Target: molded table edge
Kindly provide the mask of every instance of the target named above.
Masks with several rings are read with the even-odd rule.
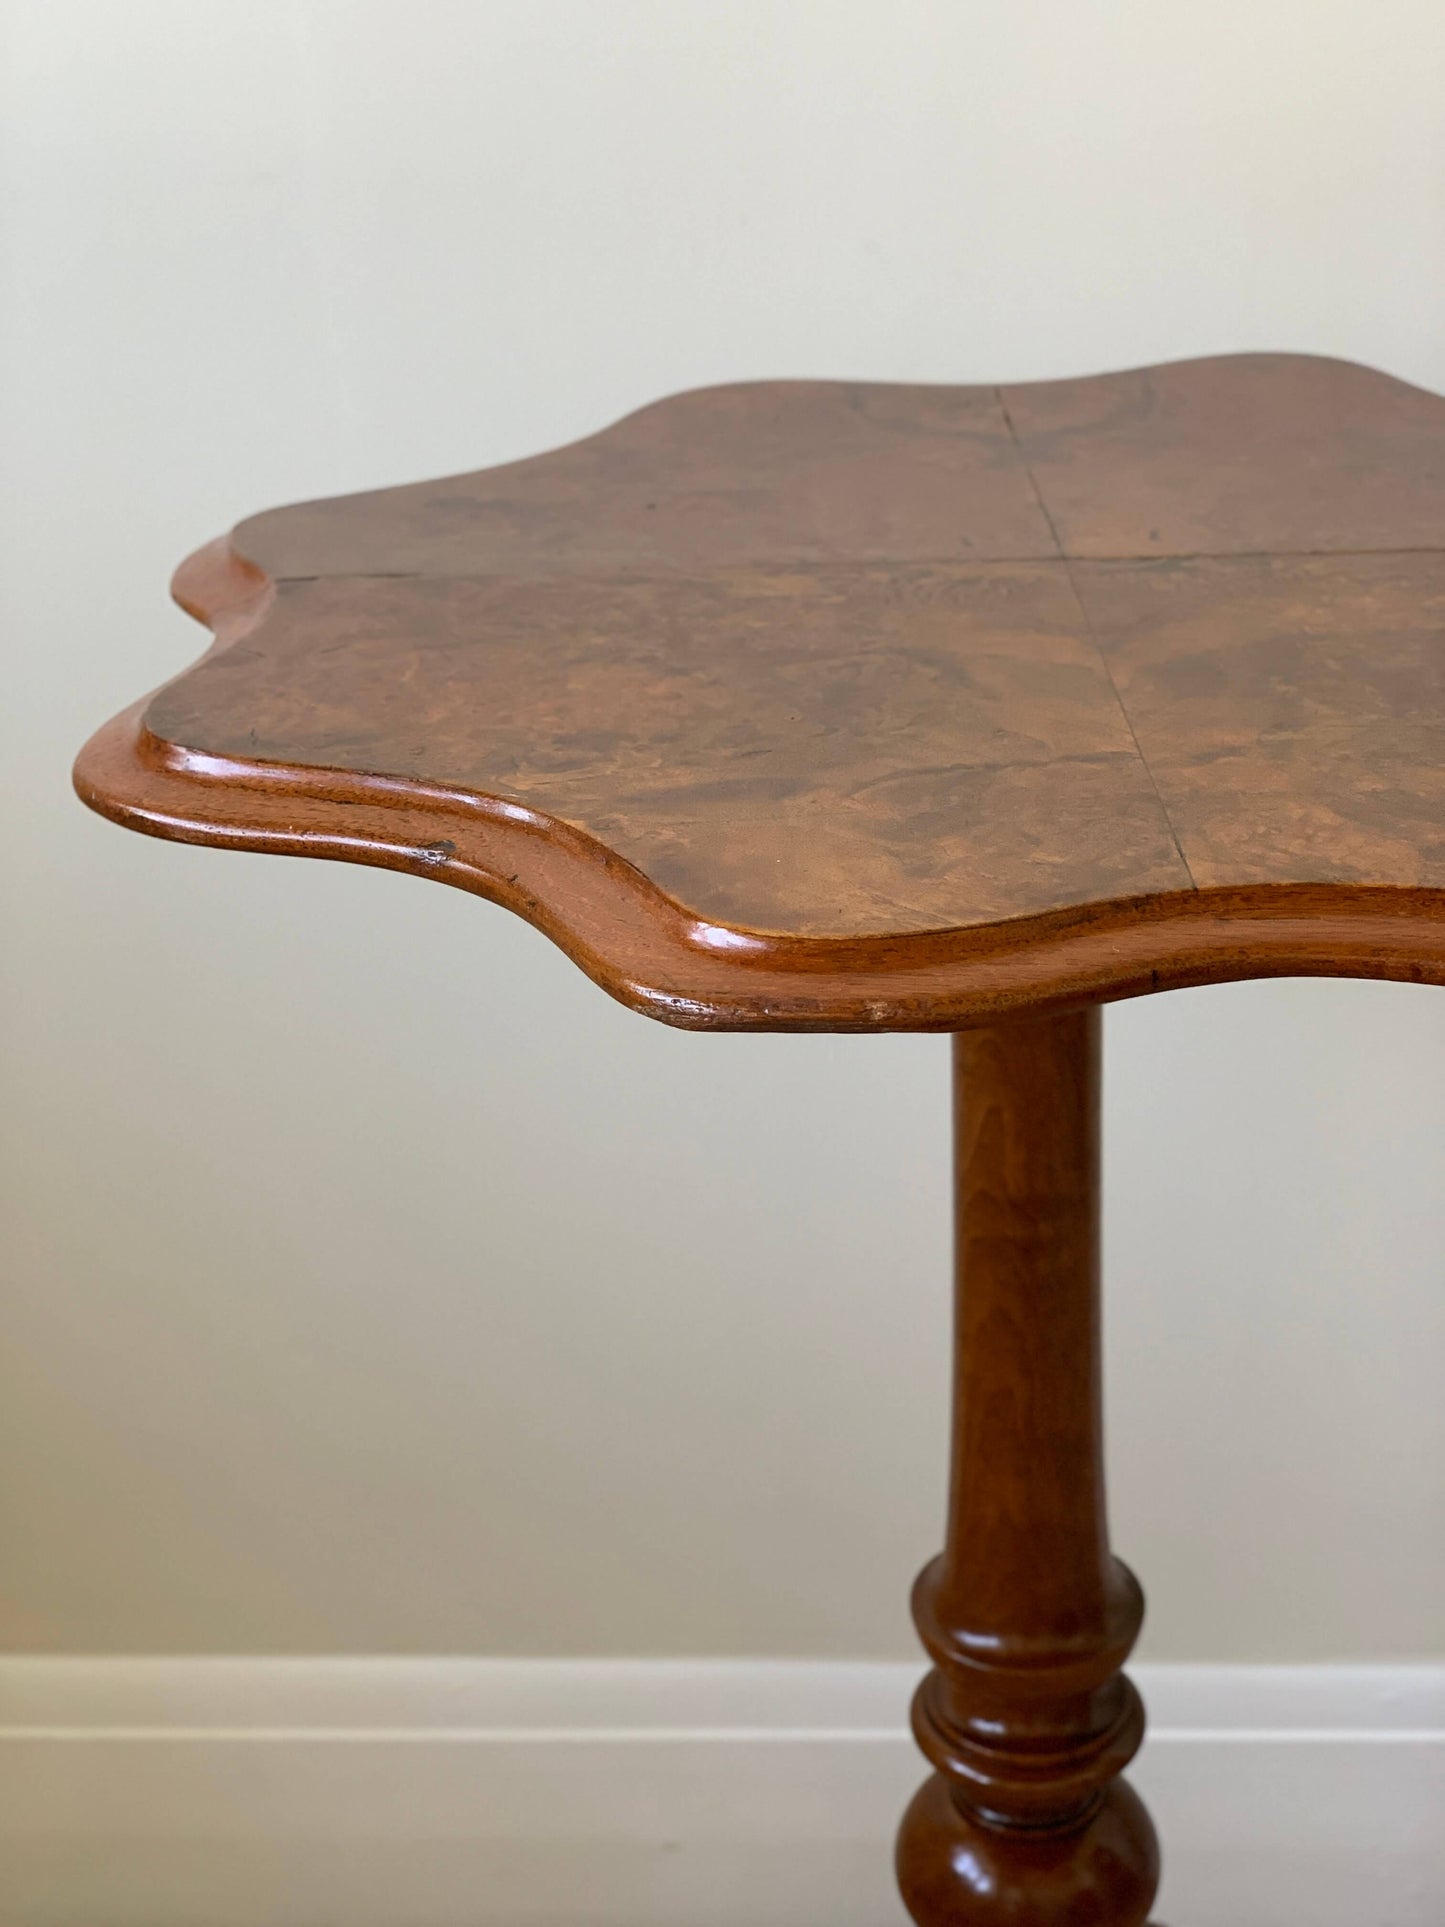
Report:
[[[432,878],[505,905],[545,933],[603,988],[629,1008],[682,1028],[723,1030],[948,1031],[1015,1013],[1056,1010],[1175,988],[1270,976],[1315,975],[1445,983],[1445,891],[1329,883],[1240,887],[1136,897],[965,928],[841,939],[784,937],[707,921],[664,893],[634,866],[573,826],[514,801],[407,779],[217,758],[162,741],[143,726],[149,696],[98,731],[76,761],[75,786],[83,801],[115,822],[170,840],[363,863]],[[222,537],[183,562],[172,585],[179,605],[215,631],[214,649],[225,648],[258,620],[275,593],[270,579]]]

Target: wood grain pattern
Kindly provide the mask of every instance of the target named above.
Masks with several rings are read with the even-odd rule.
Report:
[[[1080,592],[1193,879],[1199,887],[1277,883],[1285,866],[1294,881],[1445,888],[1445,553],[1392,555],[1210,558],[1151,565],[1083,564],[1075,572]]]
[[[1064,554],[1076,558],[1437,549],[1445,542],[1445,401],[1372,369],[1318,356],[1248,355],[1179,363],[1116,375],[1006,388],[1001,394]]]
[[[245,521],[235,531],[236,546],[270,577],[376,574],[523,574],[624,569],[640,574],[790,563],[1046,558],[1056,554],[1054,537],[1017,451],[1003,403],[996,389],[800,381],[738,384],[686,392],[649,405],[584,441],[492,470],[272,511]]]
[[[716,921],[803,936],[923,930],[1026,914],[1092,898],[1188,887],[1188,878],[1097,651],[1081,636],[1078,604],[1057,563],[738,572],[657,580],[627,576],[284,581],[257,628],[154,699],[146,721],[157,737],[235,759],[375,772],[510,798],[583,829],[673,897]]]
[[[952,1028],[1002,1013],[1224,978],[1302,970],[1445,981],[1445,402],[1365,369],[1303,357],[1242,357],[998,391],[780,382],[701,391],[652,406],[586,442],[492,472],[271,512],[184,566],[175,590],[224,645],[86,748],[76,774],[82,796],[107,814],[152,833],[409,868],[507,903],[546,930],[616,996],[667,1021],[709,1028]]]

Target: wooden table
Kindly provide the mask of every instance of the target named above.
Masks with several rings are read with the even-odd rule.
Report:
[[[183,564],[174,593],[217,637],[200,663],[98,733],[76,766],[81,797],[115,821],[167,838],[383,865],[458,886],[527,916],[610,993],[641,1013],[696,1030],[954,1031],[958,1346],[947,1547],[917,1581],[914,1616],[935,1666],[915,1698],[914,1729],[934,1772],[904,1817],[897,1857],[903,1899],[922,1927],[1141,1927],[1158,1885],[1154,1830],[1121,1772],[1141,1742],[1145,1715],[1122,1670],[1144,1610],[1138,1583],[1108,1549],[1102,1467],[1098,1281],[1100,1004],[1186,985],[1293,973],[1445,981],[1445,401],[1358,366],[1308,357],[1243,356],[1005,389],[792,382],[719,387],[661,401],[579,444],[496,470],[261,514]]]

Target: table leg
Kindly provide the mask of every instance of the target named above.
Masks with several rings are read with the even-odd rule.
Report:
[[[1143,1705],[1121,1669],[1140,1627],[1144,1605],[1136,1580],[1108,1551],[1102,1454],[1099,1282],[1100,1012],[1001,1022],[954,1037],[957,1278],[955,1394],[949,1515],[945,1552],[922,1572],[914,1592],[915,1623],[935,1664],[914,1701],[914,1733],[935,1770],[906,1812],[896,1863],[903,1900],[921,1927],[1143,1927],[1158,1881],[1158,1851],[1150,1818],[1120,1773],[1143,1739]]]

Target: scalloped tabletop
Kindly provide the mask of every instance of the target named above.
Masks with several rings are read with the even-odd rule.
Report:
[[[450,882],[509,905],[546,931],[615,996],[668,1022],[712,1028],[949,1029],[997,1015],[1224,979],[1301,972],[1445,980],[1445,400],[1354,364],[1298,356],[1242,356],[1004,389],[777,381],[699,390],[652,405],[583,442],[499,469],[264,513],[181,566],[176,597],[217,633],[209,655],[93,738],[76,767],[81,797],[111,818],[164,837],[381,864]]]

